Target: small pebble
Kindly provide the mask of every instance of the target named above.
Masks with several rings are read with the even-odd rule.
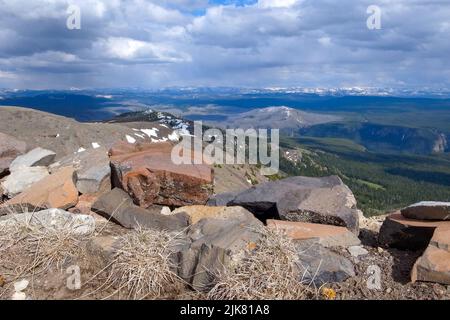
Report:
[[[12,297],[12,300],[26,300],[26,298],[27,298],[25,293],[21,292],[15,292]]]
[[[392,290],[391,288],[387,288],[386,291],[387,294],[389,294],[393,291]]]
[[[22,280],[15,283],[14,284],[14,289],[16,292],[20,292],[24,290],[28,287],[29,283],[29,281],[25,279]]]
[[[380,254],[384,252],[384,249],[380,247],[377,248],[378,253],[380,253]]]

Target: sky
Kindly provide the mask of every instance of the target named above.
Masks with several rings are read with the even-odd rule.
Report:
[[[197,0],[0,0],[0,87],[26,89],[107,88],[137,87],[142,88],[213,86],[248,87],[377,87],[450,88],[450,0]],[[373,13],[367,11],[372,4],[380,9],[381,29],[368,28],[367,21]],[[69,29],[66,22],[74,17],[68,9],[72,4],[80,8],[80,29]]]

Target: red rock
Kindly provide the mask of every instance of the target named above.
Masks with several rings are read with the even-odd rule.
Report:
[[[200,204],[205,204],[212,193],[213,185],[213,171],[211,167],[207,165],[195,165],[187,164],[177,165],[172,162],[171,157],[172,144],[166,143],[138,145],[137,149],[128,147],[123,144],[118,144],[110,150],[113,187],[119,187],[126,191],[133,199],[135,203],[142,207],[148,207],[154,204],[173,206],[182,206]],[[142,150],[137,152],[125,153],[129,150]]]
[[[7,206],[22,204],[29,204],[38,207],[67,209],[76,205],[78,201],[78,191],[75,185],[75,173],[73,167],[65,167],[34,184],[23,192],[6,203],[4,204]]]
[[[450,285],[450,252],[449,248],[450,242],[450,227],[444,227],[438,227],[435,232],[430,242],[430,244],[423,254],[416,262],[411,273],[411,278],[412,282],[420,281],[433,282]]]
[[[294,240],[303,240],[316,239],[321,244],[326,247],[345,247],[360,245],[360,240],[350,231],[347,228],[343,227],[329,225],[299,222],[295,222],[276,220],[267,220],[267,228],[277,229],[285,231],[287,235]]]

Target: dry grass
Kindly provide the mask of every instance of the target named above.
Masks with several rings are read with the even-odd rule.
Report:
[[[222,300],[244,300],[257,299],[264,300],[268,299],[291,300],[307,299],[312,297],[316,294],[308,285],[302,282],[299,275],[301,269],[298,259],[298,253],[292,240],[279,231],[262,228],[257,231],[261,233],[261,242],[250,247],[247,251],[244,259],[234,263],[216,276],[218,281],[207,295],[207,299]]]
[[[21,260],[21,264],[15,267],[18,277],[28,272],[32,272],[36,274],[42,273],[54,268],[60,269],[74,258],[78,257],[81,253],[82,247],[81,243],[89,239],[89,235],[81,235],[74,234],[74,229],[72,224],[68,223],[59,227],[49,227],[41,222],[37,219],[22,219],[13,223],[0,226],[0,255],[7,251],[12,251],[20,253]],[[8,261],[12,265],[16,261]],[[23,260],[28,261],[24,266]]]
[[[163,231],[150,230],[139,228],[136,230],[128,233],[120,237],[118,248],[114,261],[111,265],[110,273],[107,282],[106,286],[112,286],[118,289],[113,293],[121,298],[138,300],[145,299],[160,299],[175,295],[181,292],[185,285],[182,279],[177,276],[176,269],[176,264],[172,261],[171,256],[172,252],[171,248],[177,244],[179,236]]]

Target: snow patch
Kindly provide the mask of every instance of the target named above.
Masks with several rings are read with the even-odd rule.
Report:
[[[132,144],[136,143],[136,139],[135,139],[132,137],[128,135],[126,135],[127,142],[131,144]]]

